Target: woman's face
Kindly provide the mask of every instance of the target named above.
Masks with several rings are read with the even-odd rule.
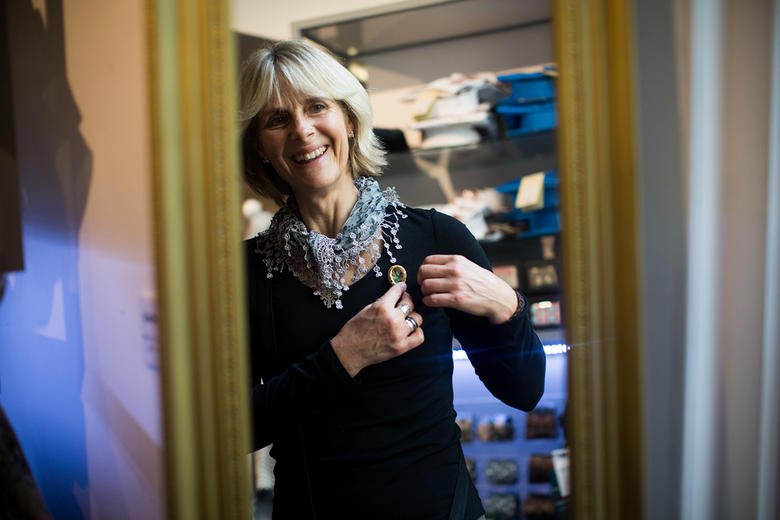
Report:
[[[260,146],[263,157],[269,160],[280,177],[290,185],[297,198],[332,187],[342,185],[345,179],[352,179],[349,164],[349,133],[352,127],[340,105],[332,99],[300,96],[284,96],[281,104],[269,103],[259,115],[259,132]]]

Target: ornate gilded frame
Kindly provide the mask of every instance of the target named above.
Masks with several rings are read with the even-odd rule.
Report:
[[[147,7],[152,134],[154,204],[165,453],[166,519],[250,519],[251,489],[249,474],[248,384],[244,303],[244,281],[241,245],[234,46],[230,25],[230,3],[213,0],[148,0]]]
[[[641,519],[644,513],[643,482],[641,340],[638,238],[638,205],[636,159],[634,40],[633,2],[622,0],[554,0],[556,50],[559,67],[559,161],[561,173],[561,207],[563,226],[564,305],[567,341],[571,348],[569,355],[569,437],[572,466],[572,508],[575,519]]]
[[[165,447],[167,518],[249,518],[251,488],[248,473],[249,434],[243,277],[239,224],[239,180],[235,124],[234,55],[228,4],[212,0],[148,0],[148,8],[156,235]],[[554,0],[554,13],[559,77],[561,208],[565,231],[563,235],[565,309],[570,355],[568,432],[573,455],[573,518],[597,520],[643,517],[641,412],[640,303],[638,275],[633,58],[633,3],[619,0]]]

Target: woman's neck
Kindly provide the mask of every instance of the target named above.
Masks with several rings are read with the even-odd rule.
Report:
[[[341,183],[335,188],[322,193],[300,196],[296,195],[296,199],[302,220],[310,231],[315,231],[334,239],[346,221],[357,200],[358,192],[350,177],[345,177],[346,182]]]

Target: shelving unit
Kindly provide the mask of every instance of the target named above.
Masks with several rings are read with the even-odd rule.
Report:
[[[565,447],[564,431],[558,419],[555,436],[550,438],[525,439],[525,428],[527,413],[512,408],[502,403],[492,396],[479,379],[468,361],[455,361],[454,381],[456,386],[455,399],[455,407],[459,415],[470,416],[474,422],[478,423],[488,417],[503,413],[510,419],[515,430],[514,438],[506,441],[485,442],[476,438],[462,444],[465,456],[475,461],[477,477],[474,481],[483,502],[493,493],[514,492],[522,500],[530,493],[551,494],[551,483],[529,483],[529,465],[532,454],[548,454],[553,450]],[[556,418],[560,418],[565,409],[567,399],[566,380],[566,357],[562,355],[547,356],[548,376],[545,382],[545,392],[537,408],[546,408],[555,410]],[[511,459],[517,463],[519,472],[517,482],[513,484],[491,484],[487,479],[485,470],[488,462],[496,459]]]

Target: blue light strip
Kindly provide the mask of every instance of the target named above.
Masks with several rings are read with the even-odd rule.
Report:
[[[542,345],[546,355],[555,355],[566,354],[570,348],[567,344],[551,344],[549,345]],[[452,351],[453,360],[466,360],[468,359],[465,351],[461,349],[457,349]]]
[[[561,344],[557,344],[543,345],[544,350],[546,355],[565,354],[571,349],[567,344]]]

